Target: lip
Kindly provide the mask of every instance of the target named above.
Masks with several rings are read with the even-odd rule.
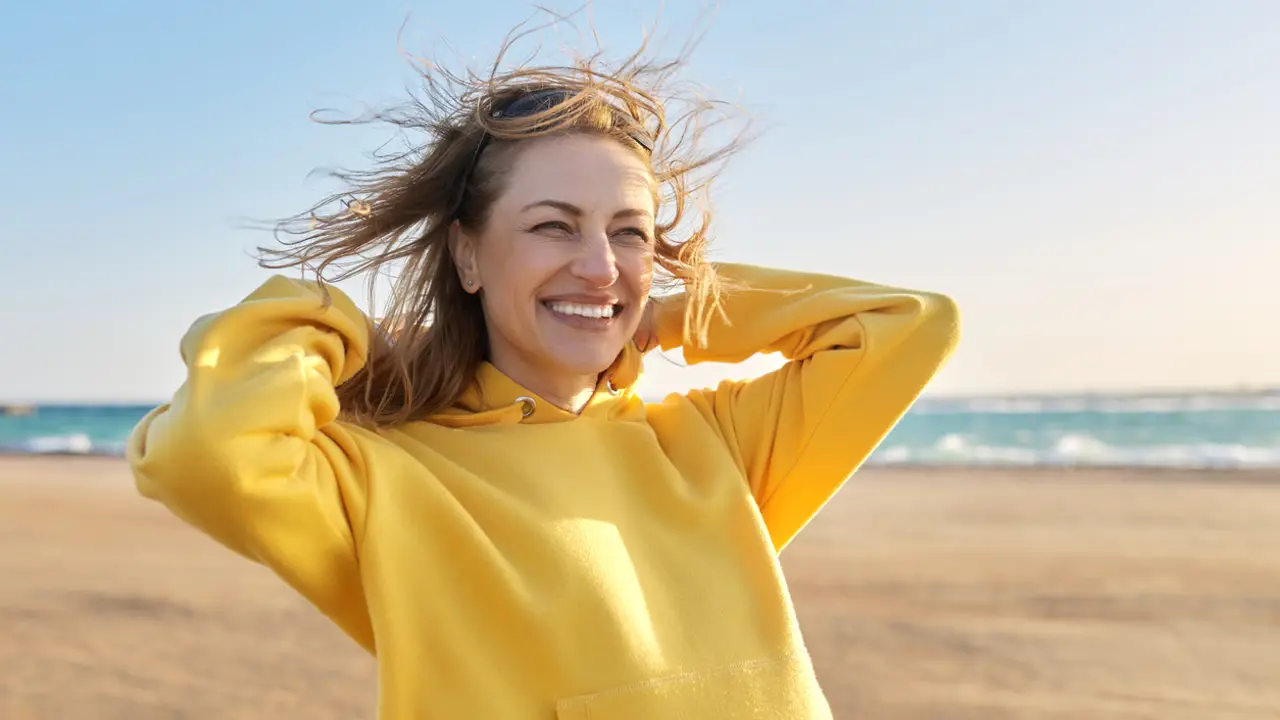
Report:
[[[556,295],[540,298],[540,303],[563,302],[592,305],[618,305],[622,303],[615,297],[608,295],[574,294],[567,294],[565,295]]]

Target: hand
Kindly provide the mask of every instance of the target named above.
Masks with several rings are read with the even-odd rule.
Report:
[[[643,354],[653,350],[658,344],[657,330],[654,324],[655,299],[649,298],[644,308],[640,322],[633,338],[633,342],[638,350]]]

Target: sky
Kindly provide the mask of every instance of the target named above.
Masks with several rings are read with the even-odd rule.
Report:
[[[730,163],[716,189],[716,259],[826,272],[950,294],[965,318],[962,346],[929,390],[935,394],[1104,391],[1280,385],[1280,3],[1263,0],[1126,0],[799,2],[723,1],[710,23],[697,24],[708,3],[596,0],[591,12],[608,56],[628,54],[654,22],[669,51],[702,26],[708,29],[685,75],[762,117],[766,131]],[[307,209],[329,186],[309,173],[328,166],[357,167],[387,136],[383,129],[324,126],[308,120],[311,110],[332,106],[349,113],[402,100],[415,75],[397,43],[448,65],[486,67],[508,31],[534,11],[529,2],[281,1],[260,4],[121,0],[111,3],[5,3],[0,21],[0,402],[160,402],[183,381],[177,341],[195,318],[233,304],[268,277],[251,254],[271,236],[244,226],[244,218],[279,218]],[[648,391],[674,389],[757,372],[778,362],[769,357],[736,368],[649,361]],[[543,58],[562,59],[548,34]]]

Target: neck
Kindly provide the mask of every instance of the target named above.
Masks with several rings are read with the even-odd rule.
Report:
[[[575,414],[581,413],[594,394],[597,379],[594,375],[585,379],[585,383],[575,383],[572,387],[568,386],[555,389],[539,389],[530,385],[524,385],[554,405]]]
[[[552,374],[520,362],[512,362],[506,358],[493,357],[490,361],[494,367],[512,380],[555,406],[576,414],[581,412],[593,395],[599,379],[599,375]]]

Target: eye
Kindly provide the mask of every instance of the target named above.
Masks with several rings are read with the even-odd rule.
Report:
[[[628,236],[647,244],[650,240],[649,234],[641,228],[637,227],[628,227],[619,231],[614,235]]]
[[[568,224],[562,221],[548,221],[533,226],[530,230],[536,233],[562,235],[571,235],[574,231]]]

